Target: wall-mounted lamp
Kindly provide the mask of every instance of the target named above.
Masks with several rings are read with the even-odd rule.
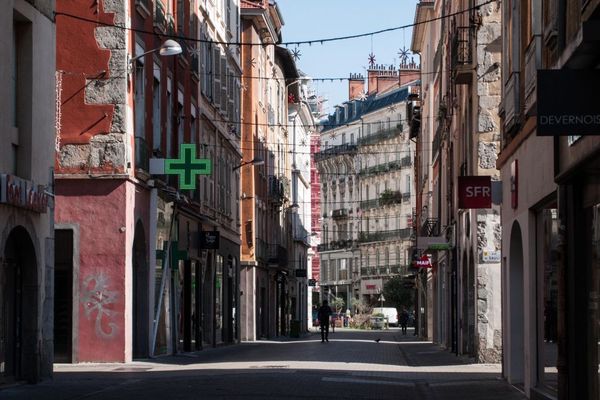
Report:
[[[182,53],[182,49],[179,43],[172,39],[167,39],[161,46],[157,48],[143,53],[137,56],[133,57],[128,60],[128,72],[131,73],[133,69],[133,65],[137,59],[141,58],[148,54],[153,53],[158,51],[161,56],[170,56],[177,55]]]
[[[249,161],[243,162],[239,165],[232,168],[232,171],[234,171],[246,165],[250,165],[249,164],[257,166],[258,165],[262,165],[264,164],[264,160],[262,158],[256,157],[255,158]]]

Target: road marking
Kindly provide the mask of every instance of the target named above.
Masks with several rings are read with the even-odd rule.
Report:
[[[380,385],[382,384],[387,385],[409,387],[413,387],[416,385],[411,382],[399,382],[383,380],[358,379],[354,378],[338,378],[324,377],[321,381],[328,382],[344,383],[367,384],[375,384]]]

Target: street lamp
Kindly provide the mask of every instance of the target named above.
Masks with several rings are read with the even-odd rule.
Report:
[[[182,49],[179,43],[172,39],[167,39],[160,47],[150,50],[139,55],[131,58],[128,61],[128,72],[131,73],[132,71],[133,65],[135,61],[148,54],[153,53],[158,51],[161,56],[170,56],[177,55],[182,53]]]
[[[255,166],[264,164],[264,160],[262,158],[256,157],[255,158],[249,161],[243,162],[240,164],[232,168],[232,171],[234,171],[246,165],[248,165],[250,164]]]

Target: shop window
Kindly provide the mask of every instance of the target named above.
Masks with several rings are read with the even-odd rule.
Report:
[[[557,208],[546,208],[537,213],[537,233],[538,271],[537,275],[538,285],[541,295],[538,299],[541,303],[538,307],[541,313],[538,317],[539,325],[538,333],[539,365],[539,376],[540,384],[545,388],[557,392],[557,333],[558,311],[558,276],[557,272],[558,264],[557,256],[558,228]]]

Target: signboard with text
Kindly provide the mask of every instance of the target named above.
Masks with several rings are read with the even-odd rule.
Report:
[[[559,70],[537,70],[537,136],[543,136],[596,135],[600,135],[600,73],[596,70],[574,70],[563,69]]]
[[[7,204],[24,209],[38,213],[46,213],[49,201],[49,197],[45,190],[44,186],[40,185],[35,185],[34,183],[9,174],[0,174],[0,203]]]
[[[492,204],[491,177],[489,176],[458,176],[458,200],[460,209],[480,209],[491,208]]]
[[[220,236],[219,231],[200,231],[199,234],[199,249],[219,249]]]

